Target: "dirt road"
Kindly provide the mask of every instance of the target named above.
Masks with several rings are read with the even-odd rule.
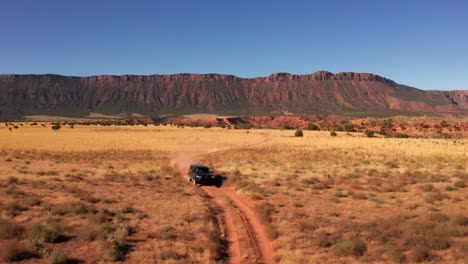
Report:
[[[204,186],[200,188],[223,210],[220,216],[223,230],[220,232],[226,234],[228,242],[228,247],[229,263],[237,264],[240,263],[275,263],[275,253],[272,244],[267,235],[262,224],[257,218],[252,210],[253,206],[245,199],[237,195],[232,189],[225,185],[219,188],[212,186]],[[215,152],[201,153],[191,152],[175,157],[176,167],[182,177],[186,178],[188,166],[193,162],[195,162],[207,154],[218,154],[231,149],[223,149]],[[272,140],[271,136],[264,134],[262,140],[258,142],[240,147],[241,148],[265,143]]]

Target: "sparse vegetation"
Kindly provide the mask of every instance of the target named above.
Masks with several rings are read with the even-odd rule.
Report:
[[[16,262],[38,257],[38,255],[30,250],[22,243],[15,240],[10,240],[12,241],[7,241],[2,245],[2,249],[0,253],[0,257],[1,256],[3,261],[10,262]]]
[[[366,132],[365,130],[365,135],[368,137],[374,137],[374,131],[367,130]]]
[[[306,128],[306,130],[319,131],[320,129],[321,128],[317,125],[313,123],[309,123]]]
[[[48,262],[48,264],[65,264],[69,262],[68,256],[64,251],[60,250],[54,250],[49,257]]]
[[[61,129],[61,124],[59,123],[54,123],[51,128],[53,128],[51,129],[55,131]]]
[[[340,256],[362,256],[367,250],[367,246],[365,242],[361,239],[357,237],[351,237],[339,242],[334,246],[333,251],[335,255]]]
[[[11,133],[6,129],[1,130],[0,151],[3,155],[3,174],[0,184],[0,243],[9,247],[0,254],[4,261],[40,258],[39,262],[61,263],[63,259],[79,259],[77,244],[87,252],[84,260],[141,262],[148,259],[161,263],[213,263],[226,261],[228,244],[216,225],[216,217],[222,210],[199,189],[178,178],[173,160],[177,153],[189,153],[201,145],[221,152],[208,154],[193,162],[209,163],[229,183],[227,187],[244,199],[262,225],[266,236],[275,243],[277,261],[284,263],[307,263],[309,255],[316,263],[337,262],[394,262],[437,261],[443,263],[459,263],[465,255],[468,220],[464,212],[467,173],[466,140],[424,139],[412,138],[405,140],[376,136],[369,140],[362,125],[353,125],[357,133],[342,133],[334,139],[329,131],[310,132],[300,140],[291,137],[291,131],[253,129],[247,136],[245,130],[195,127],[159,126],[113,126],[75,125],[74,130],[68,129],[69,122],[56,141],[44,140],[42,133],[51,133],[49,128],[24,126]],[[384,131],[393,137],[400,129],[394,120],[392,127]],[[383,120],[376,120],[376,132]],[[405,133],[411,134],[411,128],[408,124]],[[334,124],[319,123],[325,128]],[[347,123],[337,123],[344,129]],[[30,173],[19,173],[19,168]]]

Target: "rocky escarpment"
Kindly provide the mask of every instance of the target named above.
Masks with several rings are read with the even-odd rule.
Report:
[[[171,114],[209,113],[235,115],[281,115],[326,114],[332,113],[339,114],[381,115],[421,113],[456,112],[468,109],[466,95],[467,91],[425,91],[398,84],[378,75],[366,73],[333,73],[322,71],[306,75],[297,75],[285,73],[276,73],[267,77],[249,78],[240,78],[232,75],[210,74],[186,74],[141,76],[137,75],[75,77],[55,75],[0,75],[0,118],[5,119],[37,114],[72,116],[83,116],[92,111],[107,114],[136,113],[152,116]]]
[[[458,106],[463,109],[468,109],[468,90],[461,90],[457,91],[444,91],[442,92],[450,101]]]

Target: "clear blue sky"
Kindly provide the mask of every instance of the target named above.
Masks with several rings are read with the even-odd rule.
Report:
[[[0,8],[0,73],[52,73],[83,76],[105,74],[168,74],[185,72],[196,73],[223,73],[246,77],[265,76],[275,72],[306,74],[321,70],[336,72],[347,71],[376,73],[401,83],[424,89],[468,89],[468,1],[435,1],[431,0],[383,1],[376,0],[368,1],[259,1],[229,0],[197,1],[81,1],[15,0],[2,2]]]

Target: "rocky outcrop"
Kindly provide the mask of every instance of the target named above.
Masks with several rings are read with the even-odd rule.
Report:
[[[210,74],[186,74],[141,76],[137,75],[74,77],[55,75],[0,75],[0,119],[17,118],[25,115],[38,114],[70,116],[84,116],[91,112],[97,112],[107,114],[138,113],[150,116],[173,114],[210,113],[232,115],[268,115],[332,114],[386,115],[406,113],[425,112],[429,113],[462,111],[468,109],[467,91],[424,91],[398,84],[378,75],[366,73],[333,73],[322,71],[307,75],[297,75],[286,73],[276,73],[267,77],[249,78],[240,78],[232,75]]]
[[[454,104],[463,109],[468,109],[468,90],[460,90],[458,91],[443,91],[442,93]]]

